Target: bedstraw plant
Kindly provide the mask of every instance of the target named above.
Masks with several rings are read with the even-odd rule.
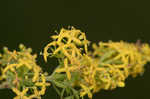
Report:
[[[88,48],[91,43],[86,38],[86,34],[73,27],[70,29],[66,29],[62,28],[58,34],[51,36],[52,41],[45,46],[43,50],[43,58],[46,62],[50,60],[49,57],[54,57],[58,59],[59,64],[55,69],[52,74],[49,75],[48,73],[42,71],[42,69],[37,63],[36,59],[37,55],[32,53],[32,48],[27,48],[22,44],[18,45],[20,50],[9,51],[7,47],[3,47],[3,53],[0,54],[0,69],[1,73],[0,78],[1,83],[0,85],[0,89],[8,88],[12,90],[16,95],[13,99],[41,99],[41,96],[44,95],[47,87],[52,86],[56,91],[60,97],[60,99],[78,99],[82,98],[83,99],[86,94],[89,99],[92,99],[93,94],[102,90],[112,90],[118,87],[125,87],[125,80],[130,76],[135,77],[144,73],[144,67],[146,63],[150,61],[150,48],[148,44],[144,43],[139,43],[139,40],[135,43],[128,43],[123,41],[117,42],[110,41],[108,42],[100,42],[97,44],[92,44],[93,51],[88,50]],[[51,65],[48,67],[51,68]]]

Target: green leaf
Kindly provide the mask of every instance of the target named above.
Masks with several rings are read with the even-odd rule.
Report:
[[[65,97],[64,99],[74,99],[74,96],[67,96],[69,97]]]
[[[70,95],[71,93],[71,89],[68,87],[67,86],[66,91],[67,95]]]
[[[115,53],[117,52],[113,50],[111,50],[107,52],[101,57],[100,62],[102,62],[109,58]]]
[[[61,94],[59,90],[55,85],[55,84],[52,83],[52,85],[56,91],[58,95],[62,96],[61,95]]]
[[[79,95],[77,90],[76,92],[76,90],[72,88],[73,93],[76,99],[79,99]]]
[[[65,88],[63,88],[61,92],[61,98],[64,96]]]
[[[19,77],[24,78],[25,74],[30,70],[25,66],[20,66],[22,67],[17,68],[17,73]]]
[[[64,74],[56,73],[51,77],[54,79],[58,81],[61,81],[65,79],[66,77],[66,75]]]
[[[34,86],[34,82],[33,84],[32,80],[23,80],[19,83],[22,83],[22,85],[29,86]]]
[[[14,73],[9,70],[9,71],[6,72],[6,74],[7,78],[6,78],[9,83],[13,83],[12,82],[15,78],[16,77]]]
[[[72,72],[72,77],[70,81],[69,79],[70,83],[76,82],[74,81],[79,81],[80,79],[80,73],[78,72]]]
[[[62,83],[58,82],[54,80],[52,82],[58,87],[62,88],[66,88],[66,86]]]

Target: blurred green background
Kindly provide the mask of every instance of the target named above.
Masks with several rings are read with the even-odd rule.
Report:
[[[38,53],[38,64],[41,65],[44,70],[51,73],[57,64],[57,62],[55,59],[51,59],[49,63],[44,63],[42,56],[39,55],[40,51],[42,51],[44,46],[50,41],[50,37],[56,29],[58,31],[63,27],[73,26],[76,28],[81,29],[84,33],[86,31],[87,39],[93,42],[113,40],[111,41],[118,41],[122,40],[130,42],[136,42],[137,39],[141,39],[142,43],[150,43],[150,8],[149,4],[150,4],[149,0],[89,0],[91,1],[83,0],[5,0],[1,0],[0,7],[0,50],[2,50],[3,46],[7,46],[10,50],[17,49],[18,45],[22,43],[29,47],[33,48],[34,53]],[[93,99],[149,99],[150,81],[150,64],[146,64],[146,70],[143,76],[141,78],[140,76],[134,79],[130,77],[126,80],[126,88],[118,88],[112,91],[102,91],[94,95]],[[42,99],[59,99],[54,89],[50,87],[45,94]],[[0,90],[0,99],[12,99],[15,95],[10,90],[4,89],[6,90]]]

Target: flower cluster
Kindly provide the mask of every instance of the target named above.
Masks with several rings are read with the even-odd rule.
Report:
[[[42,72],[41,68],[36,63],[36,55],[31,55],[32,49],[30,48],[27,49],[24,45],[20,44],[19,49],[20,47],[20,51],[18,51],[14,50],[13,52],[9,51],[5,46],[4,51],[4,52],[5,53],[1,54],[0,61],[0,66],[2,73],[0,77],[4,84],[0,87],[6,87],[11,89],[18,95],[13,99],[31,99],[36,98],[40,99],[40,96],[45,94],[46,86],[49,86],[50,84],[46,82],[45,76]]]
[[[18,95],[13,99],[41,99],[41,96],[45,94],[46,87],[52,84],[61,99],[80,99],[80,97],[83,99],[86,94],[91,99],[92,99],[93,94],[102,90],[111,90],[117,87],[125,87],[125,82],[126,78],[130,76],[135,77],[140,74],[141,76],[144,72],[144,67],[147,62],[150,62],[150,48],[148,44],[143,44],[138,41],[135,43],[129,43],[122,41],[118,42],[114,42],[110,41],[106,43],[107,42],[101,42],[97,45],[98,44],[92,44],[93,51],[89,51],[88,48],[90,41],[87,40],[85,34],[79,30],[72,27],[70,29],[66,29],[62,28],[59,34],[51,36],[53,41],[46,45],[44,49],[43,55],[45,62],[49,61],[48,57],[57,57],[59,64],[56,68],[51,75],[43,72],[39,65],[36,64],[36,55],[32,55],[32,48],[26,48],[24,45],[20,44],[19,51],[14,50],[13,52],[9,51],[5,46],[2,54],[0,54],[0,72],[1,70],[0,79],[0,89],[5,88],[9,88]]]
[[[93,44],[94,53],[92,54],[97,61],[98,59],[99,64],[98,68],[99,67],[104,69],[102,71],[98,73],[97,77],[99,77],[98,81],[99,79],[100,85],[96,87],[99,89],[96,91],[100,91],[98,90],[103,89],[109,90],[107,89],[113,89],[117,87],[124,87],[125,85],[125,80],[128,76],[132,75],[131,76],[135,77],[139,74],[143,74],[144,70],[144,65],[148,62],[150,61],[150,46],[149,48],[148,44],[138,44],[138,41],[136,44],[124,42],[123,41],[117,42],[113,42],[111,41],[107,43],[100,42],[98,46],[95,44]]]
[[[130,75],[134,76],[135,77],[139,74],[143,74],[144,70],[144,66],[149,60],[150,62],[150,48],[148,44],[140,44],[138,41],[136,44],[132,43],[130,44],[122,41],[118,42],[113,42],[111,41],[107,43],[100,42],[98,46],[95,44],[91,45],[93,46],[93,53],[92,51],[88,51],[88,46],[89,42],[86,38],[84,33],[72,27],[71,29],[61,29],[60,34],[52,36],[53,41],[48,44],[44,49],[44,57],[45,61],[47,61],[47,57],[50,56],[54,56],[58,58],[60,63],[59,65],[54,72],[54,75],[58,74],[63,76],[63,79],[59,80],[54,79],[59,83],[60,86],[57,86],[64,89],[63,92],[64,94],[64,90],[68,88],[66,87],[61,87],[62,86],[66,84],[66,83],[73,88],[79,92],[78,95],[81,97],[88,95],[89,98],[92,98],[92,94],[101,90],[102,89],[107,90],[111,90],[116,88],[117,87],[124,87],[125,85],[125,79]],[[73,93],[69,95],[71,96],[69,97],[74,97],[77,95]],[[52,52],[49,52],[49,48],[50,50]]]

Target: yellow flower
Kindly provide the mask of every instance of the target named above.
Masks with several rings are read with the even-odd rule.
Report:
[[[40,66],[36,65],[35,65],[33,69],[34,73],[34,77],[32,78],[32,82],[34,82],[38,80],[39,76],[39,74],[41,70]]]
[[[60,68],[56,69],[56,72],[66,72],[67,76],[67,77],[70,81],[71,77],[71,75],[70,71],[72,71],[78,68],[79,67],[72,67],[74,66],[68,67],[68,59],[66,57],[64,60],[64,68]]]
[[[47,56],[49,55],[47,51],[49,51],[47,50],[53,46],[57,48],[51,53],[55,55],[56,54],[59,52],[62,52],[65,56],[69,58],[70,62],[72,58],[72,55],[69,54],[73,52],[70,50],[74,50],[76,55],[82,56],[81,52],[80,52],[81,50],[77,47],[78,45],[83,46],[84,46],[85,53],[87,53],[88,49],[87,50],[87,46],[89,42],[90,41],[86,40],[86,38],[85,33],[83,33],[79,30],[78,30],[73,27],[72,26],[71,30],[67,30],[63,28],[61,29],[59,34],[57,35],[52,36],[52,38],[54,41],[48,44],[44,49],[44,59],[47,63]]]
[[[9,56],[8,61],[10,61],[12,59],[17,59],[16,55],[17,57],[17,53],[15,49],[13,52],[8,51],[9,55],[10,53],[10,58]]]
[[[35,93],[28,97],[31,99],[35,99],[33,98],[40,99],[41,99],[40,95],[37,89],[37,87],[33,87],[34,92]]]
[[[33,67],[31,65],[33,62],[29,60],[27,60],[19,59],[20,64],[17,65],[17,68],[22,67],[20,66],[25,65],[28,69],[32,69]]]
[[[46,63],[47,61],[47,56],[49,56],[49,53],[47,52],[49,48],[49,47],[57,45],[56,44],[56,42],[54,41],[50,43],[44,48],[44,51],[43,56]]]
[[[116,84],[120,87],[125,87],[125,83],[123,82],[119,82]]]
[[[87,94],[89,95],[87,96],[91,99],[92,99],[92,95],[91,91],[93,88],[93,86],[88,87],[82,84],[80,84],[80,85],[83,90],[83,91],[80,92],[80,96],[82,97],[86,95]]]
[[[18,64],[10,64],[9,66],[8,64],[6,68],[4,68],[3,73],[4,75],[10,68],[10,70],[14,70],[11,68],[15,68],[13,67],[18,66]]]
[[[42,87],[42,88],[39,92],[38,91],[39,95],[43,95],[45,93],[46,87],[46,86],[50,86],[50,83],[46,83],[46,80],[44,75],[43,74],[41,75],[42,81],[43,82],[36,82],[35,85],[38,86]]]
[[[13,98],[15,99],[29,99],[26,95],[26,94],[28,90],[28,88],[26,88],[21,92],[17,89],[16,88],[12,88],[12,89],[17,95],[17,96]]]

